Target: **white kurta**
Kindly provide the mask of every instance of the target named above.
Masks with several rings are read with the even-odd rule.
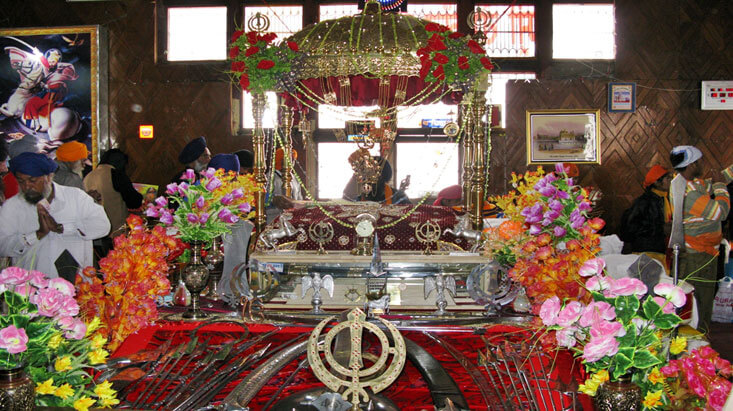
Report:
[[[53,183],[55,192],[49,212],[56,222],[63,225],[64,231],[60,234],[51,231],[39,241],[35,232],[40,228],[36,206],[29,203],[19,194],[6,201],[0,209],[0,256],[12,257],[13,265],[29,269],[34,269],[42,272],[53,278],[59,276],[54,263],[64,250],[68,250],[82,268],[93,265],[93,253],[92,240],[105,236],[110,231],[110,223],[102,206],[95,203],[93,199],[82,190]]]

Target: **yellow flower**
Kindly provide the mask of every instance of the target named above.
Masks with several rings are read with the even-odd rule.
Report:
[[[597,390],[600,385],[600,383],[596,381],[591,378],[589,378],[582,384],[580,384],[578,390],[581,392],[586,394],[590,396],[594,396],[595,395]]]
[[[67,355],[59,358],[55,361],[55,366],[54,364],[55,369],[57,372],[61,372],[66,371],[71,369],[71,357]]]
[[[42,383],[37,383],[36,389],[36,393],[39,394],[49,394],[49,395],[54,393],[57,387],[56,388],[53,384],[53,378],[49,378],[49,379]]]
[[[59,334],[56,334],[50,338],[48,343],[48,347],[54,350],[58,348],[63,341],[64,339],[62,333],[57,333]]]
[[[74,395],[74,389],[67,383],[55,389],[54,395],[61,398],[65,400],[66,399]]]
[[[651,391],[647,393],[643,402],[643,405],[648,408],[653,408],[657,406],[662,405],[661,398],[663,393],[662,389],[657,391],[651,392]]]
[[[88,336],[95,332],[100,326],[102,321],[98,318],[100,317],[95,317],[87,326],[86,336]]]
[[[608,371],[604,369],[605,370],[601,370],[596,373],[592,375],[591,379],[599,384],[601,384],[610,380]]]
[[[120,402],[118,399],[114,398],[104,398],[99,401],[100,405],[104,408],[109,408],[116,405]]]
[[[116,397],[116,391],[111,388],[112,384],[108,381],[104,381],[104,382],[95,386],[94,392],[97,396],[103,399],[106,398],[110,399]]]
[[[84,396],[76,400],[73,404],[75,410],[80,411],[88,411],[89,407],[91,407],[95,402],[96,401],[86,396]]]
[[[677,337],[672,340],[672,341],[670,345],[670,353],[674,355],[680,354],[681,352],[685,351],[687,343],[687,341],[685,337]]]
[[[97,349],[89,353],[89,356],[90,364],[94,365],[99,364],[106,363],[106,357],[110,354],[105,350],[101,349]]]
[[[107,341],[106,337],[105,339],[101,334],[96,334],[93,338],[91,342],[91,347],[95,350],[101,349]]]
[[[664,377],[657,366],[648,374],[648,379],[651,383],[656,384],[663,383],[664,381]]]

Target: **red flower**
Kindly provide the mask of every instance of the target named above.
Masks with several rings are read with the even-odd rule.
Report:
[[[485,50],[475,41],[470,39],[467,43],[467,44],[470,50],[475,54],[485,54]]]
[[[454,32],[448,35],[448,37],[452,39],[457,39],[465,36],[465,34],[458,32]]]
[[[429,64],[425,65],[424,63],[421,67],[421,68],[419,71],[419,75],[422,80],[424,80],[427,75],[430,71],[431,65]]]
[[[231,38],[231,42],[235,42],[240,36],[244,34],[245,33],[241,30],[238,30],[233,33]]]
[[[594,230],[598,231],[598,230],[602,229],[605,225],[605,221],[602,219],[597,217],[588,221],[589,226]]]
[[[449,59],[448,57],[441,53],[436,53],[433,59],[436,62],[440,64],[444,64],[448,63]]]
[[[263,59],[258,63],[257,68],[260,69],[266,70],[271,68],[275,66],[275,63],[271,60],[267,59]]]
[[[248,48],[245,53],[245,56],[248,57],[256,53],[260,50],[259,47],[255,46],[252,46]]]
[[[425,29],[426,31],[431,32],[438,32],[440,29],[440,25],[439,25],[436,23],[431,22],[431,23],[426,24]]]
[[[235,72],[242,72],[245,70],[246,66],[244,62],[240,61],[236,61],[231,63],[231,70]]]
[[[428,48],[434,51],[439,51],[447,49],[447,48],[444,43],[442,37],[436,33],[428,40]]]
[[[470,66],[468,62],[468,58],[465,56],[459,56],[458,61],[458,67],[462,70],[467,70]]]
[[[247,74],[242,74],[242,76],[240,78],[239,83],[243,90],[247,90],[250,84],[249,78]]]
[[[481,64],[488,70],[492,70],[494,67],[493,65],[488,58],[489,57],[482,57],[480,60]]]
[[[229,50],[229,58],[232,59],[236,58],[239,55],[240,51],[239,47],[235,46]]]
[[[249,43],[249,44],[253,45],[257,43],[259,37],[258,33],[254,31],[249,31],[251,32],[246,33],[247,39]]]
[[[287,44],[290,49],[297,52],[299,49],[298,44],[294,42],[290,41],[288,41]]]
[[[421,57],[429,55],[430,51],[431,50],[427,47],[422,47],[424,48],[419,48],[416,52],[417,56]]]
[[[277,37],[278,36],[274,33],[268,33],[264,35],[259,37],[259,38],[267,43],[269,43],[276,39]]]
[[[439,65],[432,73],[433,75],[436,79],[441,80],[445,79],[445,77],[444,70],[442,65]]]

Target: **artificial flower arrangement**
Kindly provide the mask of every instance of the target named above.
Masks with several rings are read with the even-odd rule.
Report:
[[[248,215],[252,209],[248,202],[236,202],[245,197],[245,191],[241,188],[235,188],[223,195],[214,193],[225,183],[220,178],[216,177],[213,167],[201,172],[201,179],[195,183],[196,177],[194,170],[188,169],[182,176],[185,181],[179,184],[173,183],[169,184],[166,191],[168,198],[162,196],[157,198],[154,204],[150,204],[146,211],[146,216],[158,218],[163,225],[175,228],[178,232],[177,236],[184,242],[200,241],[209,242],[214,238],[230,232],[230,225],[237,222],[240,218],[238,214]],[[176,203],[178,207],[175,211],[168,208],[169,201]]]
[[[71,407],[85,411],[91,406],[108,407],[118,404],[115,392],[107,380],[97,385],[87,371],[91,366],[105,363],[108,352],[103,349],[106,340],[100,334],[94,334],[99,325],[99,319],[95,319],[88,325],[75,317],[79,312],[79,306],[74,298],[75,290],[72,284],[61,278],[49,279],[40,271],[30,271],[17,267],[8,267],[0,272],[0,288],[4,302],[0,325],[0,368],[7,369],[24,368],[36,385],[36,402],[37,406]]]
[[[297,43],[290,41],[286,41],[276,46],[273,42],[278,36],[273,33],[261,33],[254,31],[246,32],[240,30],[233,32],[229,52],[229,57],[231,61],[231,73],[238,81],[242,89],[251,93],[261,93],[278,89],[278,84],[286,74],[291,71],[291,61],[295,58],[298,47]]]
[[[109,349],[114,350],[131,334],[156,320],[158,316],[156,300],[170,293],[171,286],[167,277],[169,265],[183,250],[178,241],[166,233],[165,227],[157,226],[152,229],[146,228],[144,220],[136,215],[130,215],[127,219],[129,233],[114,238],[114,249],[99,261],[99,272],[92,267],[85,268],[77,279],[78,297],[82,315],[88,319],[99,317],[102,323],[99,333],[109,340]]]
[[[481,72],[493,70],[493,66],[481,45],[466,35],[458,32],[453,32],[446,26],[431,22],[426,24],[424,28],[430,37],[425,46],[417,50],[417,54],[421,62],[421,67],[419,73],[420,78],[429,82],[463,83],[475,80]]]
[[[523,178],[513,177],[520,191],[515,191],[497,201],[510,220],[521,222],[525,228],[527,236],[517,236],[516,243],[506,248],[501,236],[488,239],[488,251],[498,248],[510,253],[516,261],[508,275],[524,287],[536,313],[543,302],[552,296],[577,299],[586,302],[591,298],[581,285],[578,269],[584,262],[593,258],[600,252],[600,237],[597,233],[605,224],[601,218],[588,219],[587,214],[591,209],[585,190],[574,184],[574,179],[567,176],[567,170],[558,162],[555,172],[546,174],[540,169],[536,172],[527,172]],[[499,240],[499,246],[490,244]]]
[[[606,264],[602,258],[595,258],[585,262],[578,273],[586,279],[583,287],[593,298],[587,305],[575,299],[549,298],[542,304],[539,314],[542,324],[554,333],[557,346],[570,349],[576,356],[581,357],[589,376],[579,388],[581,392],[593,396],[603,383],[630,377],[630,381],[642,388],[643,405],[650,410],[669,404],[669,397],[663,386],[664,379],[659,369],[666,364],[668,354],[681,354],[687,345],[684,337],[671,338],[672,332],[681,322],[681,318],[675,314],[675,309],[684,306],[686,295],[682,289],[671,284],[661,283],[654,287],[653,293],[644,298],[648,291],[647,287],[641,280],[634,278],[614,279],[602,274]]]
[[[732,387],[730,379],[733,375],[733,370],[729,361],[721,358],[717,352],[708,346],[704,346],[683,355],[679,359],[671,360],[668,365],[661,368],[654,379],[654,397],[647,398],[657,404],[662,403],[662,396],[665,392],[669,400],[669,404],[664,404],[666,409],[679,410],[722,410]]]
[[[505,267],[511,267],[515,265],[517,261],[516,259],[521,250],[522,245],[531,239],[530,238],[521,222],[513,220],[508,220],[503,222],[497,227],[489,227],[483,230],[483,237],[484,253]]]
[[[240,214],[239,216],[244,219],[250,219],[254,217],[254,212],[251,206],[255,200],[254,195],[258,190],[258,186],[254,178],[254,174],[241,174],[231,171],[224,171],[222,168],[215,171],[214,177],[219,179],[223,184],[213,191],[215,201],[220,201],[228,196],[232,197],[231,205],[236,207]],[[235,199],[232,193],[236,190],[240,190],[244,195]]]

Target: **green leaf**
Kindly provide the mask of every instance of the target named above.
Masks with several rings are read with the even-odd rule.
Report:
[[[594,291],[591,292],[594,301],[605,302],[610,303],[608,304],[614,305],[615,303],[615,298],[608,298],[606,297],[602,294],[598,292]]]
[[[633,365],[632,359],[625,355],[620,352],[613,357],[611,362],[613,369],[612,377],[615,379],[619,378],[622,375],[626,374],[627,370]]]
[[[614,304],[618,318],[622,320],[623,323],[628,323],[631,319],[637,312],[640,306],[639,299],[634,295],[629,296],[619,296],[615,298],[615,304]]]
[[[681,322],[681,318],[674,314],[662,314],[654,319],[654,323],[657,328],[662,329],[671,329],[677,325]]]
[[[635,368],[644,369],[660,364],[662,363],[657,357],[653,355],[646,349],[636,351],[634,358],[634,362],[633,364]]]
[[[618,337],[616,338],[620,345],[620,347],[632,347],[636,346],[636,327],[632,322],[625,326],[626,334],[622,337]]]
[[[633,361],[635,353],[635,347],[623,347],[618,350],[617,354],[621,354],[625,357],[628,358]]]
[[[654,331],[650,329],[648,329],[643,332],[641,336],[639,336],[637,345],[642,347],[646,347],[655,345],[659,343],[659,339]]]
[[[654,301],[653,298],[650,297],[646,299],[643,305],[643,311],[646,318],[653,321],[658,315],[662,313],[662,307]]]

